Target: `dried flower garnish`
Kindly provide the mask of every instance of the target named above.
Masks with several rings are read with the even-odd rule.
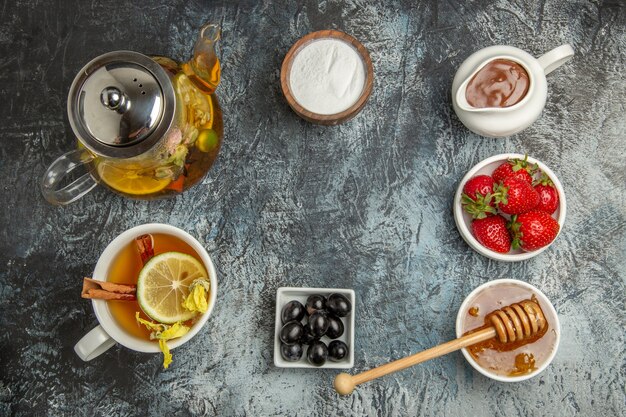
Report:
[[[195,279],[189,287],[190,292],[186,299],[182,303],[183,307],[188,310],[197,312],[204,313],[208,310],[208,306],[207,295],[209,291],[210,287],[210,282],[205,279]]]
[[[161,323],[157,323],[146,320],[139,317],[140,312],[136,312],[135,318],[137,322],[144,325],[147,329],[151,331],[150,340],[159,340],[159,347],[164,356],[163,365],[164,369],[168,368],[172,361],[172,356],[166,341],[184,336],[191,329],[180,322],[177,322],[171,325]]]

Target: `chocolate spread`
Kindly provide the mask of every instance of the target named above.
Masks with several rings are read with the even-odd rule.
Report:
[[[468,84],[466,89],[465,96],[468,103],[472,106],[477,108],[498,107],[509,107],[514,105],[521,101],[528,92],[530,82],[528,74],[524,68],[514,61],[503,59],[495,59],[484,66],[474,75]]]

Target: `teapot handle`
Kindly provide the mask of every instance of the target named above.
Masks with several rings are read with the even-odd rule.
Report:
[[[570,44],[564,44],[548,52],[537,58],[540,64],[544,71],[545,75],[547,75],[560,66],[571,59],[574,55],[574,51]]]
[[[45,199],[52,204],[59,205],[66,205],[75,201],[90,191],[98,184],[91,174],[91,169],[72,182],[62,187],[63,180],[75,169],[79,167],[90,163],[94,158],[93,154],[85,149],[76,149],[61,156],[52,163],[43,176],[41,183],[41,190]]]

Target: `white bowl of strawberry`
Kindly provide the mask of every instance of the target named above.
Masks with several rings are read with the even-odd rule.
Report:
[[[562,229],[566,214],[566,201],[562,185],[553,172],[541,162],[533,158],[519,154],[500,154],[484,160],[473,167],[463,178],[456,192],[454,206],[454,216],[457,227],[464,240],[476,251],[492,259],[509,262],[526,260],[539,254],[552,244]]]

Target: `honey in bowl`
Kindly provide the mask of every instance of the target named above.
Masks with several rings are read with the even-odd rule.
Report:
[[[532,289],[508,283],[488,287],[479,292],[471,301],[468,308],[463,312],[462,331],[465,335],[492,325],[485,320],[489,313],[522,300],[530,300],[536,302],[544,313],[547,323],[546,329],[531,338],[516,342],[502,343],[497,337],[471,346],[466,349],[479,366],[492,373],[507,377],[515,377],[530,374],[539,369],[550,357],[556,347],[557,341],[557,335],[552,316],[548,313],[551,309],[541,298],[536,296]]]
[[[107,281],[122,284],[136,284],[144,263],[137,248],[135,241],[131,241],[119,252],[109,268],[107,275]],[[123,329],[132,336],[146,340],[150,340],[151,331],[136,321],[136,312],[142,320],[153,321],[143,311],[137,301],[108,300],[107,304],[112,316]],[[177,252],[186,254],[191,256],[202,264],[202,259],[190,245],[178,238],[168,234],[152,234],[153,242],[154,256],[169,252]],[[193,318],[182,323],[187,326],[191,326]]]

